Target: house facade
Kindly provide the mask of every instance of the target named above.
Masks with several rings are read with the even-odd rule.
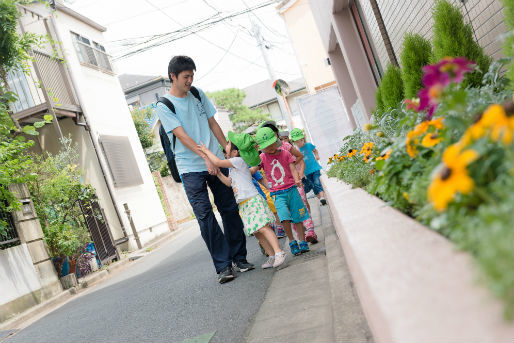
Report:
[[[404,35],[408,32],[420,34],[426,38],[431,40],[433,20],[431,13],[435,0],[406,1],[388,0],[309,0],[310,7],[323,43],[324,50],[328,55],[347,112],[353,116],[356,122],[360,122],[364,116],[370,119],[371,112],[375,107],[375,91],[388,63],[398,64]],[[495,59],[501,57],[501,42],[498,36],[507,31],[503,22],[502,6],[500,0],[451,0],[452,3],[459,7],[466,21],[471,24],[475,38],[486,53]]]
[[[277,5],[277,12],[283,19],[287,29],[288,35],[292,43],[305,83],[306,88],[309,94],[313,94],[319,91],[335,85],[336,83],[334,75],[330,66],[330,62],[328,55],[323,46],[308,0],[284,0]]]
[[[22,15],[20,22],[20,31],[49,35],[53,41],[33,50],[34,60],[27,75],[17,71],[8,77],[11,88],[19,97],[13,108],[14,116],[22,126],[38,120],[46,113],[54,116],[53,124],[39,129],[40,134],[33,149],[37,153],[57,153],[60,149],[60,138],[70,136],[73,142],[78,144],[80,159],[80,167],[84,172],[84,182],[92,185],[96,190],[98,210],[104,216],[100,236],[115,248],[110,257],[115,258],[115,252],[140,248],[170,230],[157,192],[117,77],[104,46],[103,32],[107,29],[65,6],[58,0],[54,9],[43,4],[33,4],[29,7],[18,7]]]

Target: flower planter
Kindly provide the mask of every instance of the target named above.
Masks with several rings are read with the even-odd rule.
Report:
[[[514,337],[514,323],[505,321],[503,317],[503,304],[493,297],[485,286],[477,283],[472,257],[468,254],[459,250],[447,239],[391,207],[376,197],[370,195],[362,189],[353,189],[345,183],[323,175],[322,180],[330,206],[332,219],[347,259],[362,306],[375,340],[381,342],[511,342]]]

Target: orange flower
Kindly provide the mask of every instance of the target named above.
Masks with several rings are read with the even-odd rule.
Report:
[[[376,161],[383,160],[387,160],[390,156],[392,152],[392,149],[389,149],[388,151],[379,157],[376,158]]]
[[[430,133],[425,135],[421,143],[424,147],[432,147],[436,145],[443,140],[442,139],[442,138],[437,136],[435,133]]]

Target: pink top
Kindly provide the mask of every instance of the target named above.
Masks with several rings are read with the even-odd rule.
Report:
[[[288,151],[281,149],[280,148],[278,153],[273,155],[264,153],[260,153],[260,157],[262,162],[262,166],[266,175],[268,182],[271,182],[271,192],[287,189],[295,185],[295,181],[291,172],[289,164],[296,162],[294,156]]]

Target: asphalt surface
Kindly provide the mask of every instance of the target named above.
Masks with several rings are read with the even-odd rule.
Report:
[[[259,267],[265,260],[254,237],[247,239],[248,260],[256,265],[256,269],[245,273],[239,273],[234,281],[221,285],[217,283],[216,273],[195,221],[177,237],[150,254],[136,261],[134,266],[115,275],[100,285],[80,295],[5,341],[11,343],[52,343],[81,342],[138,343],[183,342],[199,336],[215,333],[210,342],[243,342],[245,333],[260,305],[273,276],[274,270],[263,270]]]

